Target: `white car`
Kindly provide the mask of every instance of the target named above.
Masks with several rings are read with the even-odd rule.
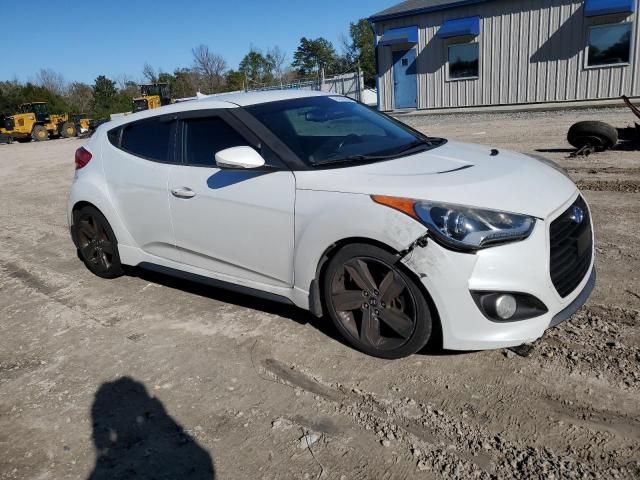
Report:
[[[318,316],[327,315],[353,347],[382,358],[399,358],[419,351],[434,337],[445,349],[470,350],[515,346],[536,340],[549,328],[566,319],[586,301],[595,283],[593,230],[588,206],[573,182],[553,164],[529,156],[430,137],[346,97],[304,91],[281,91],[214,96],[143,112],[104,124],[76,154],[76,173],[69,197],[68,214],[72,237],[86,266],[100,277],[111,278],[123,274],[123,265],[139,266],[296,305]]]

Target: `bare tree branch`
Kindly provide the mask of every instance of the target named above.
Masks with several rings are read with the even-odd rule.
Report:
[[[194,69],[200,76],[202,81],[202,85],[206,91],[205,93],[213,93],[219,89],[224,84],[224,74],[227,68],[227,64],[223,57],[211,51],[208,46],[202,44],[192,49],[192,53],[194,58]]]
[[[41,69],[36,75],[35,83],[53,93],[58,95],[62,95],[66,92],[67,84],[62,74],[58,73],[51,69],[47,68],[45,69]]]
[[[153,83],[157,82],[158,78],[158,74],[154,68],[148,63],[145,63],[144,67],[142,72],[144,77],[148,82]]]
[[[76,113],[85,113],[90,111],[93,100],[93,90],[89,85],[79,82],[74,82],[69,85],[67,96],[67,100],[74,109]]]
[[[274,69],[273,74],[274,77],[281,81],[284,73],[284,68],[287,61],[288,54],[285,51],[281,50],[279,46],[275,46],[267,52],[267,56],[272,63]]]

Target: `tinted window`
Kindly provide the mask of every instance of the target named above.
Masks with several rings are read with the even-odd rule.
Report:
[[[245,146],[250,144],[241,135],[220,117],[209,117],[205,118],[190,119],[184,120],[185,128],[185,162],[190,165],[215,166],[215,154],[223,149],[239,146]]]
[[[317,96],[255,105],[245,108],[292,150],[302,160],[311,165],[340,161],[362,161],[364,156],[390,156],[402,154],[418,142],[425,142],[425,137],[406,126],[388,117],[361,104],[343,97]]]
[[[384,129],[380,126],[371,122],[363,122],[356,111],[347,111],[343,114],[339,115],[334,118],[330,116],[323,118],[316,119],[314,116],[318,110],[316,106],[309,106],[307,107],[297,108],[285,111],[285,114],[297,134],[301,136],[339,136],[356,135],[363,136],[367,135],[386,136]]]
[[[632,28],[630,23],[625,24],[598,26],[591,28],[589,32],[588,65],[593,66],[630,63],[630,52]]]
[[[122,149],[134,155],[153,160],[163,162],[171,161],[172,157],[170,150],[171,140],[175,122],[171,121],[163,121],[154,118],[135,122],[125,126],[122,131],[121,146]]]
[[[470,44],[453,45],[449,47],[449,79],[456,80],[454,79],[474,78],[479,76],[479,43],[472,43]]]
[[[113,146],[118,147],[119,147],[120,135],[120,130],[118,127],[117,129],[113,129],[109,131],[108,131],[107,135],[108,139]]]

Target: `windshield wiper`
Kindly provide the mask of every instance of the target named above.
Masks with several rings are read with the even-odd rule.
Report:
[[[394,155],[355,155],[334,159],[328,159],[314,163],[313,166],[327,165],[345,163],[354,163],[374,161],[382,160],[386,160],[395,157],[395,153]]]
[[[327,159],[314,163],[314,166],[337,164],[355,162],[365,162],[385,160],[395,159],[420,146],[433,146],[432,142],[426,139],[420,139],[412,142],[404,147],[399,151],[398,151],[383,155],[366,155],[362,154],[349,156],[335,159]]]
[[[403,149],[396,153],[397,154],[402,154],[415,148],[419,146],[433,146],[433,144],[430,140],[424,139],[418,139],[405,146]]]

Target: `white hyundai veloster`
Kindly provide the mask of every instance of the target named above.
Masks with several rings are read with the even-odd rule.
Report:
[[[69,197],[68,214],[72,236],[84,264],[100,277],[111,278],[123,274],[123,265],[139,266],[296,305],[318,316],[327,315],[352,346],[377,357],[396,358],[418,352],[436,333],[444,348],[462,350],[485,349],[519,345],[539,338],[549,328],[568,318],[586,301],[595,283],[593,231],[589,208],[573,182],[552,163],[521,154],[428,137],[387,116],[345,97],[300,90],[214,96],[142,112],[104,124],[76,154],[76,173]]]

